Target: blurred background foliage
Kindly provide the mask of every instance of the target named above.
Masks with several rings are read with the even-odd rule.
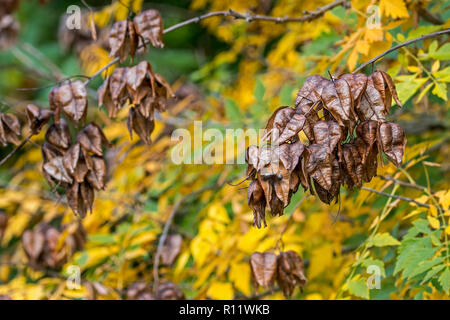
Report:
[[[318,73],[325,76],[347,72],[394,45],[421,35],[450,27],[450,3],[446,1],[408,0],[353,0],[349,9],[339,6],[310,22],[281,24],[216,17],[178,29],[164,36],[165,47],[138,56],[136,60],[145,59],[172,84],[178,98],[172,102],[167,112],[158,114],[150,148],[128,136],[124,111],[114,121],[108,118],[103,108],[97,109],[96,90],[103,80],[97,78],[89,84],[90,105],[88,118],[100,124],[114,147],[108,150],[108,186],[97,196],[92,214],[80,221],[65,204],[65,199],[45,183],[41,173],[42,159],[39,146],[43,143],[43,133],[35,137],[0,169],[0,213],[7,217],[7,223],[0,226],[0,295],[14,299],[120,299],[130,297],[130,288],[137,282],[152,286],[154,256],[161,231],[175,204],[183,198],[169,233],[183,236],[181,251],[173,265],[160,265],[159,277],[176,283],[188,299],[240,299],[253,298],[284,299],[280,291],[255,290],[251,284],[249,257],[255,251],[279,250],[277,243],[282,235],[282,249],[297,251],[305,261],[308,283],[302,292],[296,290],[293,299],[447,299],[450,288],[449,133],[448,83],[450,79],[450,44],[447,36],[423,41],[391,53],[372,68],[386,71],[393,77],[404,109],[393,108],[390,118],[405,128],[408,140],[404,164],[400,169],[388,164],[378,169],[378,174],[409,183],[400,185],[390,180],[375,178],[365,186],[387,193],[401,195],[428,204],[429,208],[362,190],[341,190],[342,203],[339,218],[333,223],[339,205],[326,206],[311,198],[296,206],[304,194],[297,192],[283,217],[269,219],[267,228],[257,229],[252,226],[252,213],[246,203],[245,183],[238,187],[227,185],[245,177],[245,165],[175,165],[169,160],[174,143],[170,137],[175,128],[193,129],[193,120],[202,120],[204,128],[262,128],[273,111],[280,105],[292,105],[297,91],[307,76]],[[153,1],[128,0],[114,1],[89,0],[100,39],[92,42],[86,22],[76,35],[63,31],[60,22],[70,5],[77,4],[88,18],[90,11],[79,1],[24,1],[15,15],[21,26],[16,45],[0,54],[0,99],[2,112],[14,113],[25,123],[24,109],[29,102],[48,108],[48,94],[55,82],[72,75],[91,75],[110,61],[107,45],[101,35],[114,21],[126,18],[130,12],[126,6],[135,11],[151,8],[159,10],[167,27],[205,12],[230,9],[273,16],[301,16],[304,11],[311,11],[331,1],[259,0],[179,0]],[[60,231],[55,251],[64,251],[66,265],[59,269],[32,265],[24,252],[21,237],[25,230],[33,230],[44,222]],[[73,252],[66,248],[66,239],[80,228],[86,230],[87,238],[83,249]],[[70,288],[65,284],[71,265],[80,266],[83,280],[80,288]],[[367,271],[370,265],[377,265],[381,271],[381,287],[369,290],[365,283],[371,275]],[[382,25],[374,28],[367,24],[369,5],[378,5]],[[0,148],[2,159],[14,146]]]

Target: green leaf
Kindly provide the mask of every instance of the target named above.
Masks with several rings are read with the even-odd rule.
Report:
[[[363,260],[361,264],[363,267],[367,268],[370,266],[376,266],[380,269],[381,275],[381,276],[386,277],[384,265],[384,262],[382,261],[381,260],[368,258],[368,259]]]
[[[443,272],[439,278],[439,281],[442,287],[447,294],[449,293],[450,289],[450,269],[448,266],[444,272]]]
[[[398,249],[398,255],[394,271],[394,275],[402,271],[404,277],[408,278],[415,273],[417,267],[420,263],[433,257],[436,252],[439,248],[432,248],[430,237],[423,237],[421,238],[416,238],[404,240],[401,245]]]
[[[91,234],[93,235],[88,235],[88,237],[89,241],[90,241],[97,244],[112,244],[116,243],[116,240],[114,236],[109,234]]]
[[[370,298],[369,293],[369,289],[365,280],[363,279],[355,279],[355,278],[348,281],[348,289],[351,294],[365,299],[369,299]]]
[[[390,234],[386,233],[377,234],[372,238],[368,241],[368,247],[374,246],[379,247],[392,246],[401,244],[397,239],[393,238]]]
[[[434,59],[441,60],[450,60],[450,43],[446,43],[437,50],[432,52],[429,52],[430,57]]]
[[[447,101],[447,89],[445,84],[443,83],[436,83],[432,91],[432,93],[444,100]]]
[[[239,109],[239,107],[235,101],[230,98],[227,98],[225,102],[225,109],[226,115],[229,120],[233,122],[240,123],[243,118]]]
[[[415,76],[408,76],[407,81],[401,82],[396,85],[396,87],[398,94],[399,99],[404,103],[406,103],[419,89],[428,79],[429,78],[421,78],[417,79],[411,78]],[[406,75],[405,77],[402,78],[406,78]],[[398,79],[399,77],[395,78]]]
[[[256,99],[260,102],[262,102],[266,91],[266,89],[261,79],[259,78],[257,78],[254,90],[254,95]]]
[[[427,282],[443,269],[444,269],[445,265],[443,264],[433,267],[431,270],[430,269],[427,273],[421,283],[421,284],[425,284]]]
[[[280,101],[281,105],[285,106],[289,106],[293,104],[292,93],[293,89],[294,88],[289,85],[285,85],[287,86],[283,86],[280,92]]]

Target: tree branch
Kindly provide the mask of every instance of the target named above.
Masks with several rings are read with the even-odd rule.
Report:
[[[362,186],[361,189],[371,192],[376,193],[380,195],[405,201],[413,203],[420,207],[430,208],[430,205],[419,202],[411,198],[406,197],[402,196],[396,195],[391,194],[380,191],[367,187]]]
[[[219,11],[212,12],[192,18],[169,27],[162,32],[165,34],[190,24],[199,22],[206,19],[217,16],[232,17],[236,19],[242,19],[248,22],[257,21],[266,21],[278,23],[299,22],[308,22],[320,17],[326,12],[336,7],[340,6],[349,7],[349,0],[338,0],[310,12],[304,10],[304,15],[300,17],[291,17],[287,16],[283,17],[276,17],[261,15],[254,15],[250,13],[240,13],[233,10]],[[87,80],[84,83],[85,86],[104,71],[120,61],[118,56],[99,70]],[[145,44],[150,43],[147,40]],[[139,47],[142,48],[144,44]]]
[[[450,32],[450,28],[447,28],[447,29],[432,33],[428,34],[422,36],[399,44],[389,49],[377,56],[364,63],[354,70],[353,73],[357,73],[358,72],[368,65],[374,63],[386,55],[400,48],[414,43],[422,40],[439,36],[445,34],[449,34]]]
[[[208,190],[219,188],[225,184],[234,180],[234,178],[226,180],[222,183],[217,183],[211,186],[207,186],[188,194],[184,196],[176,202],[168,218],[165,223],[162,233],[159,239],[153,267],[153,289],[156,290],[158,286],[159,280],[159,264],[162,251],[165,242],[172,224],[173,220],[181,205],[188,199],[192,197],[202,193]]]

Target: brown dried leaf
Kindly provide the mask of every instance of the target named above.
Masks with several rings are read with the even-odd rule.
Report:
[[[391,162],[398,167],[401,165],[406,144],[406,137],[404,132],[400,125],[393,123],[385,122],[379,125],[379,134],[378,138],[380,142],[383,151]]]
[[[50,176],[58,182],[65,183],[72,183],[72,179],[67,171],[64,166],[63,157],[56,157],[43,164],[43,170]]]
[[[155,47],[161,48],[165,46],[162,39],[163,35],[163,21],[159,12],[159,11],[152,9],[141,12],[134,19],[134,23],[137,34],[145,40],[148,40]]]
[[[277,261],[277,257],[274,253],[270,252],[266,252],[262,253],[258,252],[254,252],[250,258],[250,265],[252,273],[253,278],[256,284],[263,287],[267,287],[272,288],[276,277]]]
[[[151,288],[147,283],[143,282],[134,282],[127,290],[127,299],[130,300],[154,300],[154,299]]]

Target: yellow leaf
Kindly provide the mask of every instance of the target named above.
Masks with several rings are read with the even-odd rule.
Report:
[[[314,278],[324,271],[330,266],[333,259],[333,249],[332,245],[326,245],[316,249],[312,253],[311,263],[309,268],[308,278],[313,279]]]
[[[217,300],[229,300],[233,299],[233,294],[234,294],[232,286],[230,283],[218,282],[213,282],[210,286],[207,292],[207,295],[211,298]]]
[[[450,235],[450,225],[446,227],[445,230],[446,234],[449,235]]]
[[[201,267],[203,265],[211,250],[211,245],[206,241],[200,237],[196,237],[191,241],[190,246],[191,252],[197,267]]]
[[[250,267],[248,263],[241,262],[231,263],[231,268],[229,274],[229,278],[235,287],[243,293],[248,296],[250,295],[250,282],[251,274]]]
[[[435,206],[431,206],[429,210],[431,215],[434,217],[437,217],[438,213],[436,208]]]
[[[395,19],[396,18],[405,18],[409,17],[409,15],[405,4],[403,0],[381,0],[380,3],[380,9],[381,11],[385,16],[389,16]]]
[[[311,293],[313,294],[309,294],[306,296],[306,300],[323,300],[323,298],[321,294],[317,293]]]
[[[210,206],[208,211],[208,215],[210,218],[218,220],[224,223],[229,223],[230,221],[229,217],[225,208],[219,203],[215,203]]]
[[[431,216],[429,216],[427,217],[431,227],[435,229],[439,229],[440,228],[440,224],[439,220]]]
[[[255,228],[251,228],[245,235],[240,238],[238,244],[238,248],[244,252],[249,254],[253,253],[255,249],[259,244],[262,238],[268,233],[269,229],[270,228],[259,229]]]

